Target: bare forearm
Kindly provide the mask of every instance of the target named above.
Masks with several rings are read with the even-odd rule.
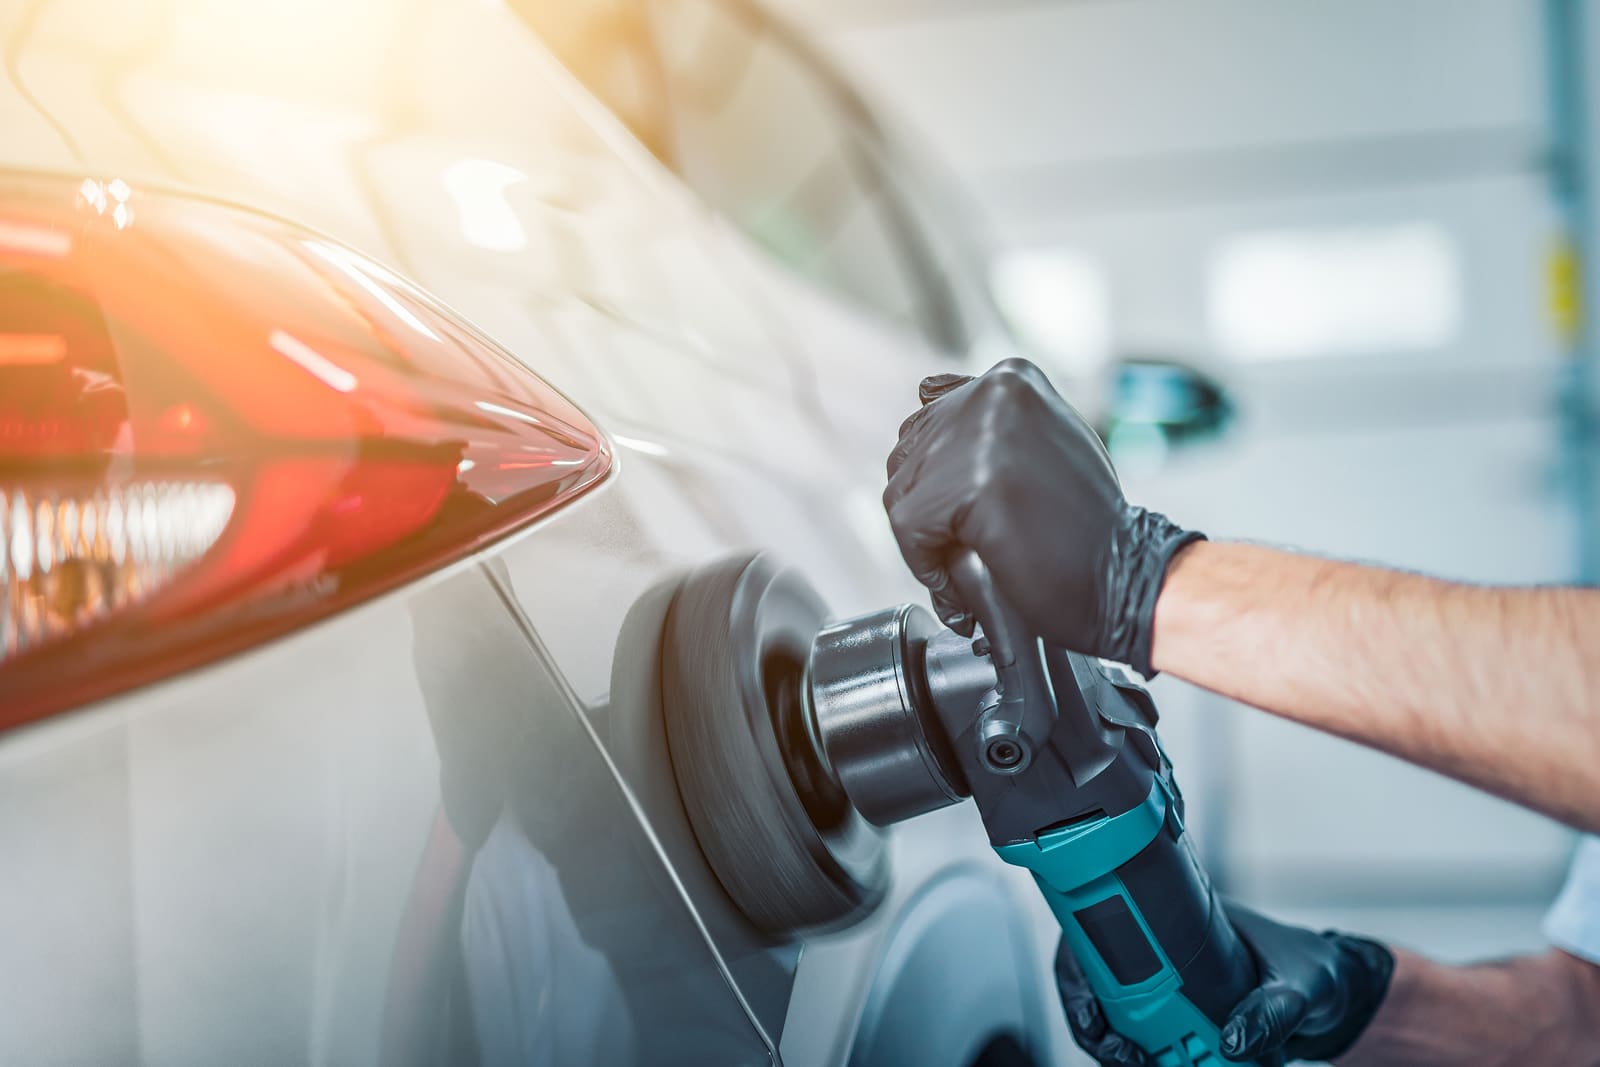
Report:
[[[1489,1067],[1514,1067],[1526,1064],[1560,1064],[1576,1067],[1600,1066],[1600,1028],[1594,1024],[1600,1003],[1600,969],[1555,949],[1543,955],[1467,967],[1444,966],[1403,951],[1396,952],[1396,970],[1384,1003],[1356,1045],[1337,1061],[1339,1067],[1428,1067],[1469,1063]]]
[[[1586,829],[1600,830],[1600,590],[1487,588],[1455,584],[1394,571],[1305,557],[1249,545],[1201,542],[1184,551],[1172,565],[1157,605],[1153,661],[1157,668],[1247,703],[1423,764]]]

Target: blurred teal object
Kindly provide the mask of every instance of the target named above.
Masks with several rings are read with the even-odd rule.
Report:
[[[1171,446],[1218,437],[1231,422],[1235,410],[1221,383],[1187,364],[1155,359],[1124,359],[1115,366],[1102,436],[1113,452],[1146,445]]]

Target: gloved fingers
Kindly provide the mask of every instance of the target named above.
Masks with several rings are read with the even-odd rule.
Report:
[[[982,376],[997,383],[1013,385],[1021,384],[1042,397],[1061,401],[1060,395],[1041,368],[1027,359],[1019,357],[1009,357],[998,362]]]
[[[902,426],[901,435],[897,440],[886,461],[886,472],[889,486],[894,486],[896,476],[904,465],[910,454],[911,448],[911,439],[906,432],[906,427]],[[891,505],[890,491],[886,488],[884,500],[886,507]]]
[[[1104,1039],[1092,1047],[1079,1043],[1081,1047],[1104,1067],[1148,1067],[1149,1062],[1143,1050],[1120,1034],[1113,1031],[1107,1033]]]
[[[895,444],[886,462],[887,484],[885,495],[886,507],[897,495],[902,495],[916,484],[915,470],[908,471],[908,476],[898,477],[910,461],[924,459],[927,450],[923,448],[924,433],[929,421],[927,417],[936,410],[932,406],[919,409],[906,419],[901,427]]]
[[[971,375],[952,373],[942,373],[924,378],[919,385],[919,401],[925,405],[974,380]]]
[[[1299,929],[1280,922],[1224,897],[1222,903],[1231,924],[1235,930],[1251,947],[1259,952],[1263,942],[1277,935],[1298,933]]]
[[[1104,1067],[1148,1067],[1148,1058],[1139,1047],[1110,1028],[1098,1001],[1083,975],[1064,938],[1058,945],[1055,963],[1058,990],[1074,1042]]]
[[[1309,1009],[1309,1003],[1303,992],[1282,983],[1270,982],[1253,991],[1233,1010],[1221,1032],[1221,1050],[1226,1058],[1235,1062],[1260,1059],[1269,1054],[1278,1053],[1304,1020]]]
[[[975,621],[968,607],[961,600],[947,571],[947,562],[964,543],[956,532],[971,510],[964,493],[946,483],[919,484],[918,472],[924,457],[912,455],[891,477],[883,495],[883,501],[901,553],[913,575],[928,589],[934,610],[943,623],[968,638],[972,635]]]
[[[953,625],[953,620],[966,614],[955,597],[955,591],[944,563],[954,542],[953,531],[941,522],[923,522],[920,516],[930,513],[920,505],[919,496],[911,492],[890,503],[890,494],[897,482],[891,481],[890,488],[884,493],[891,526],[902,555],[913,576],[929,590],[937,613],[949,625]]]
[[[886,463],[888,483],[885,494],[885,503],[888,507],[896,495],[901,495],[915,484],[915,479],[909,476],[899,477],[907,462],[915,456],[920,457],[918,450],[923,440],[922,430],[930,417],[937,409],[931,406],[919,408],[904,420],[899,428],[897,438]]]
[[[949,627],[965,637],[972,637],[975,620],[960,602],[955,599],[953,583],[947,583],[939,592],[930,594],[936,615]]]
[[[897,431],[897,439],[901,442],[908,441],[919,424],[934,410],[925,405],[914,410],[903,420]]]
[[[883,499],[892,530],[905,560],[913,575],[936,595],[944,592],[950,583],[946,567],[947,560],[960,542],[956,532],[970,510],[969,489],[960,482],[919,477],[927,457],[914,453],[886,486]]]
[[[1064,936],[1058,943],[1054,969],[1058,991],[1070,1028],[1079,1044],[1086,1047],[1091,1043],[1098,1043],[1108,1031],[1108,1026],[1099,1003],[1082,972]]]
[[[933,403],[948,393],[973,380],[969,375],[947,373],[926,377],[919,385],[919,399],[921,406],[905,418],[898,429],[896,445],[891,452],[886,465],[889,478],[893,479],[913,447],[916,439],[915,432],[931,412]]]

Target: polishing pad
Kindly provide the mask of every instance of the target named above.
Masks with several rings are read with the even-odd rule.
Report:
[[[687,815],[704,856],[729,897],[759,930],[776,938],[849,924],[871,910],[886,892],[888,876],[882,833],[855,812],[818,754],[806,687],[810,647],[827,614],[820,599],[799,574],[762,555],[746,555],[710,564],[691,573],[678,591],[667,615],[662,645],[662,703],[671,762]]]

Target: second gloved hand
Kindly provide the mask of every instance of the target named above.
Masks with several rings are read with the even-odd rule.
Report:
[[[972,624],[950,587],[947,563],[961,548],[971,548],[984,561],[1000,594],[1021,613],[1033,632],[1054,645],[1125,663],[1150,676],[1155,604],[1170,561],[1179,549],[1202,535],[1180,529],[1163,516],[1127,503],[1100,439],[1076,411],[1059,396],[1036,365],[1013,358],[977,378],[945,374],[924,380],[921,391],[922,409],[906,420],[888,464],[889,482],[883,498],[900,548],[914,575],[930,589],[936,609],[947,624],[970,635]]]
[[[1256,959],[1261,983],[1234,1008],[1221,1031],[1221,1050],[1227,1059],[1271,1065],[1291,1060],[1327,1061],[1348,1051],[1370,1023],[1388,991],[1394,965],[1393,953],[1375,941],[1331,931],[1320,933],[1279,923],[1241,906],[1226,903],[1227,916]],[[1056,960],[1057,985],[1070,1028],[1077,1043],[1104,1067],[1146,1067],[1152,1062],[1137,1046],[1110,1028],[1098,1002],[1063,939]]]

